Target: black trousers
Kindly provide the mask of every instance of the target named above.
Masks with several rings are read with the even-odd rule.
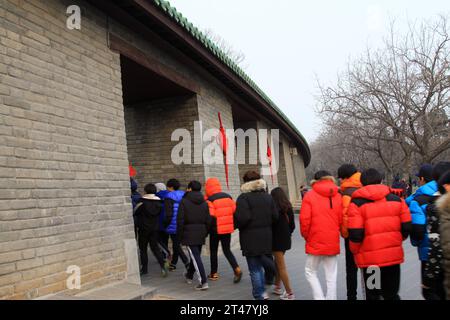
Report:
[[[446,277],[442,274],[432,279],[425,276],[425,268],[426,262],[421,261],[422,287],[422,294],[425,300],[446,300],[446,290],[444,284],[445,278]]]
[[[171,254],[168,246],[169,236],[165,231],[158,231],[158,243],[161,250],[166,260],[167,259],[172,255]]]
[[[400,300],[400,296],[398,294],[400,287],[400,265],[392,265],[394,266],[383,267],[379,268],[379,271],[374,273],[373,271],[368,273],[366,268],[362,268],[364,280],[366,295],[366,300],[381,300],[382,297],[385,300]],[[377,288],[368,287],[372,285],[377,282],[373,280],[374,274],[380,276],[380,280],[379,282],[380,286],[381,287]]]
[[[171,265],[176,266],[179,258],[180,257],[186,267],[189,263],[189,259],[184,252],[181,246],[181,244],[176,234],[170,234],[169,236],[172,241],[172,245],[173,245],[172,249],[173,253],[172,258]]]
[[[266,285],[273,285],[275,280],[276,272],[276,268],[274,259],[272,254],[269,254],[261,256],[261,261],[264,269],[264,273]]]
[[[207,278],[204,266],[201,257],[202,246],[200,245],[198,246],[190,246],[188,247],[189,253],[191,258],[186,277],[189,279],[193,279],[194,274],[196,271],[199,278],[201,284],[203,284],[207,283]]]
[[[238,266],[236,259],[231,250],[231,234],[219,235],[211,232],[210,237],[210,254],[211,270],[211,274],[217,273],[218,269],[218,252],[219,242],[221,243],[222,249],[225,256],[234,271]]]
[[[355,263],[354,255],[353,254],[350,249],[349,242],[349,238],[345,239],[345,248],[346,270],[346,274],[347,296],[347,300],[356,300],[357,298],[357,277],[358,269]]]
[[[142,270],[146,272],[148,269],[148,254],[147,252],[149,244],[153,254],[162,268],[164,267],[164,259],[161,251],[158,245],[158,236],[156,231],[148,231],[139,229],[139,233],[138,237],[140,253],[142,268]]]

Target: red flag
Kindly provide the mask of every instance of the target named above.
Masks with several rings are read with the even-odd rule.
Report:
[[[137,172],[130,163],[129,168],[129,173],[130,177],[134,177],[132,178],[136,177],[137,173]]]
[[[224,158],[225,171],[227,188],[229,189],[229,176],[227,159],[228,143],[226,135],[226,132],[222,121],[221,114],[219,111],[218,115],[220,126],[220,133],[219,138],[220,146],[222,150]]]
[[[273,160],[272,151],[271,151],[269,139],[268,138],[267,145],[267,157],[269,161],[269,163],[271,175],[272,184],[274,184],[274,180],[272,168],[272,162]]]

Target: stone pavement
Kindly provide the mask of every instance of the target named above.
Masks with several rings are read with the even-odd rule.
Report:
[[[153,299],[156,292],[155,288],[138,285],[123,281],[114,283],[98,288],[93,289],[74,296],[69,295],[65,293],[60,293],[39,298],[38,300],[108,300],[149,300]]]
[[[157,288],[157,295],[180,300],[252,300],[251,284],[246,263],[240,251],[234,250],[235,255],[244,273],[242,281],[238,284],[232,284],[233,273],[224,256],[219,256],[219,269],[220,279],[215,282],[209,281],[210,289],[204,292],[195,291],[192,285],[186,284],[183,280],[183,274],[184,268],[180,260],[178,264],[178,269],[166,278],[161,278],[159,266],[150,253],[149,274],[142,278],[142,284],[148,286]],[[298,300],[312,300],[311,289],[304,276],[304,269],[306,256],[304,252],[304,240],[300,237],[298,226],[294,232],[292,249],[286,253],[287,266],[291,282]],[[421,300],[420,277],[420,265],[415,248],[411,246],[409,239],[404,242],[405,254],[405,262],[402,266],[401,273],[401,284],[400,297],[405,300]],[[345,265],[344,245],[342,241],[341,252],[343,253],[339,256],[338,273],[338,300],[346,300]],[[204,256],[203,260],[207,273],[209,273],[209,257]],[[320,275],[322,286],[326,285],[322,269]],[[358,300],[363,296],[359,287]],[[270,299],[278,299],[273,294]],[[237,236],[237,232],[232,236]]]

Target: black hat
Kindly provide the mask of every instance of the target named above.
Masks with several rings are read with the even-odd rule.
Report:
[[[416,175],[418,178],[422,177],[428,182],[433,180],[432,174],[433,168],[434,167],[430,164],[425,164],[420,167],[419,171]]]

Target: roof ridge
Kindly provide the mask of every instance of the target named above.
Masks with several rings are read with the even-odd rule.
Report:
[[[250,76],[221,49],[208,37],[194,25],[166,0],[152,0],[154,4],[162,10],[167,15],[171,18],[198,40],[213,54],[229,68],[246,83],[265,101],[283,118],[286,122],[304,141],[307,146],[307,141],[294,124],[255,82]]]

